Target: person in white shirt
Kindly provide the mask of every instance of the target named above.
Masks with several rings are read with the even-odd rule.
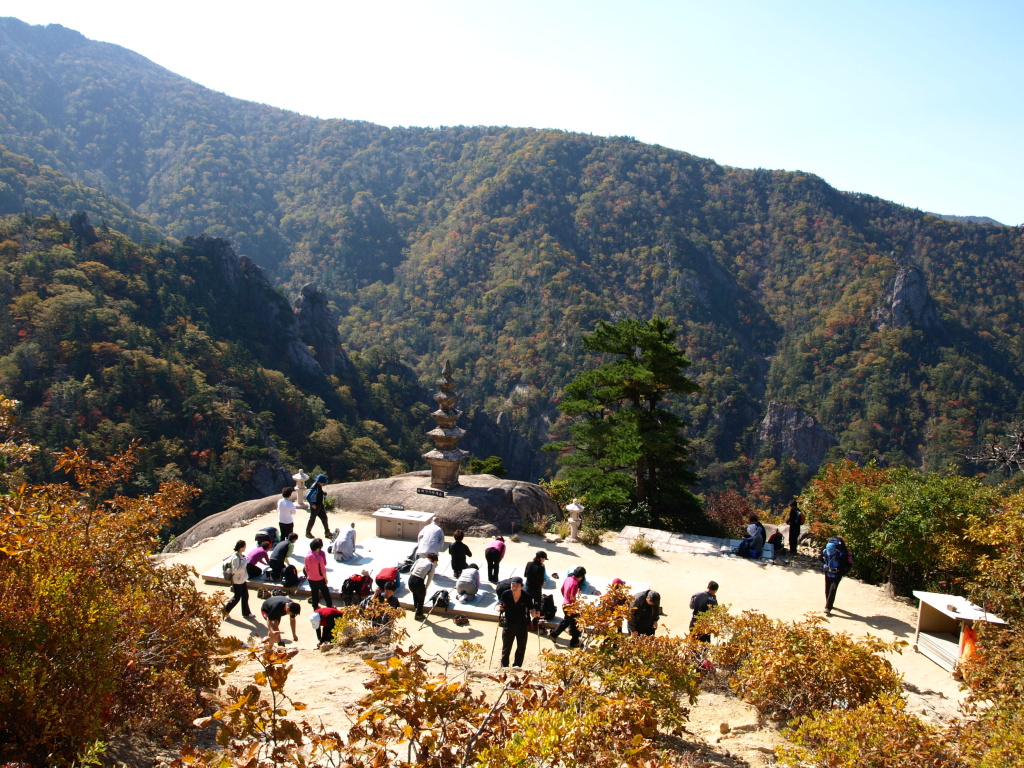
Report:
[[[294,517],[296,510],[295,505],[291,498],[294,488],[292,487],[284,487],[281,492],[282,498],[278,500],[277,507],[279,518],[279,527],[282,540],[287,539],[289,535],[293,532],[294,524]]]
[[[444,531],[436,522],[432,521],[420,531],[418,538],[418,553],[422,555],[431,553],[436,554],[440,553],[444,542]]]
[[[427,589],[431,583],[435,572],[438,556],[434,553],[421,553],[409,573],[408,587],[413,596],[415,612],[414,617],[417,621],[423,619],[423,608],[425,601]]]
[[[356,548],[356,538],[355,523],[353,522],[348,529],[338,535],[332,545],[331,550],[335,560],[339,562],[345,561],[354,557]]]
[[[237,540],[235,547],[234,554],[230,561],[232,598],[222,607],[222,616],[225,620],[234,606],[241,601],[243,617],[248,618],[254,618],[248,605],[247,569],[248,559],[245,552],[246,544],[245,540]]]

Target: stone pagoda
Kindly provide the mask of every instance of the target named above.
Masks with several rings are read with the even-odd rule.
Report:
[[[458,442],[466,432],[455,424],[462,412],[453,407],[460,397],[459,393],[454,392],[454,383],[450,361],[444,361],[441,378],[436,381],[441,391],[433,393],[439,408],[431,414],[437,424],[436,428],[427,433],[436,447],[422,456],[431,466],[431,487],[441,490],[450,490],[459,486],[459,467],[461,460],[469,453],[458,448]]]

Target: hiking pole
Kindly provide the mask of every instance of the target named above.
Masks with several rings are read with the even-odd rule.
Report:
[[[502,625],[502,618],[501,614],[499,614],[497,623],[496,627],[496,631],[492,645],[492,649],[488,665],[488,669],[493,665],[493,656],[495,651],[497,639]]]
[[[418,630],[422,629],[425,625],[430,616],[433,612],[437,605],[438,600],[434,600],[431,608],[421,622],[420,627],[419,625]]]

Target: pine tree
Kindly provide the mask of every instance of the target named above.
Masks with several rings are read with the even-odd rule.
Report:
[[[583,335],[585,349],[617,357],[613,360],[580,375],[567,386],[559,410],[576,421],[569,427],[570,441],[552,445],[552,449],[566,451],[559,459],[564,478],[584,493],[591,508],[600,512],[606,524],[617,525],[628,522],[692,530],[703,521],[699,502],[687,486],[698,479],[688,466],[688,440],[683,433],[686,421],[663,407],[670,395],[698,392],[700,387],[683,374],[690,362],[675,344],[677,334],[670,321],[656,317],[646,321],[629,318],[613,323],[600,320],[593,333]],[[649,519],[642,519],[644,508],[650,511]]]

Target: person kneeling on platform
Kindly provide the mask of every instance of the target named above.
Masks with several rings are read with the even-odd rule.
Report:
[[[477,595],[480,584],[480,577],[479,566],[475,563],[469,563],[462,571],[455,583],[457,598],[460,602],[467,602],[474,599]]]
[[[268,559],[268,563],[272,580],[276,582],[281,580],[282,573],[294,548],[294,543],[298,540],[298,535],[294,533],[290,533],[286,538],[276,544],[270,552]]]
[[[357,605],[366,597],[371,595],[373,582],[368,571],[364,569],[361,573],[353,574],[344,580],[342,587],[342,599],[345,606]]]

